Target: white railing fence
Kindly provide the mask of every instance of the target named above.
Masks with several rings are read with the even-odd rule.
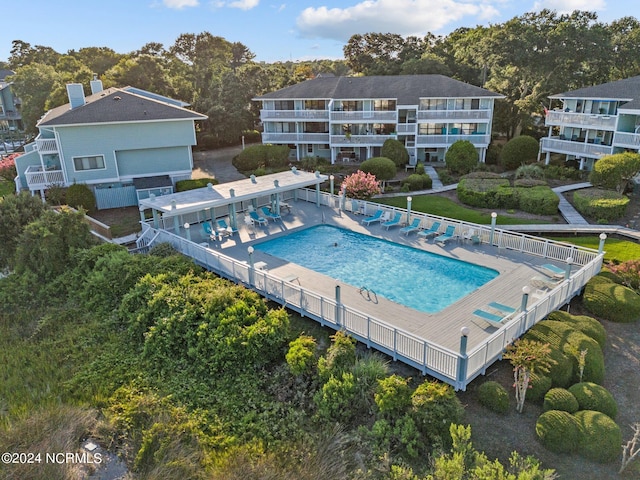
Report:
[[[421,371],[463,390],[475,378],[486,371],[487,367],[501,357],[506,347],[532,326],[566,303],[582,289],[589,279],[600,271],[603,254],[592,250],[489,227],[485,225],[472,224],[441,217],[412,212],[412,216],[421,217],[424,221],[442,221],[442,231],[449,225],[455,225],[458,234],[472,228],[479,236],[481,242],[530,254],[563,261],[570,256],[575,266],[570,276],[542,297],[531,296],[526,312],[520,312],[493,334],[466,354],[451,350],[409,333],[342,303],[285,280],[267,271],[250,268],[248,263],[234,259],[205,246],[194,243],[171,232],[143,223],[143,231],[137,241],[138,251],[143,251],[156,243],[167,242],[205,268],[233,281],[252,288],[265,297],[315,320],[336,330],[343,329],[360,341]],[[368,202],[357,202],[358,212],[373,213],[378,207],[392,212],[405,210]],[[317,198],[315,190],[303,189],[295,193],[296,199],[316,203]],[[340,198],[323,192],[320,198],[320,205],[339,205]],[[345,198],[343,205],[353,208],[356,201]]]

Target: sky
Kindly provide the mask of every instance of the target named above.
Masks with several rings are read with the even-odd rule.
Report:
[[[500,23],[525,13],[547,8],[563,14],[576,10],[596,11],[599,21],[608,23],[628,15],[637,16],[629,10],[628,1],[614,0],[318,0],[314,1],[296,0],[125,0],[93,1],[63,0],[55,3],[50,0],[13,1],[11,7],[4,9],[0,26],[0,60],[8,60],[13,40],[50,47],[61,53],[88,47],[108,47],[119,53],[133,52],[149,42],[161,43],[168,49],[181,34],[208,32],[232,42],[240,42],[256,55],[255,60],[269,62],[343,58],[343,48],[352,34],[372,32],[422,36],[429,32],[438,35],[446,35],[457,28]]]

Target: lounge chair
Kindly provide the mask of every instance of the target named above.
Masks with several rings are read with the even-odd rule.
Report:
[[[454,237],[455,233],[455,225],[449,225],[446,229],[445,233],[435,238],[434,239],[434,243],[441,243],[445,244]]]
[[[420,218],[415,218],[412,223],[400,229],[400,232],[406,234],[408,237],[408,234],[414,231],[419,230],[419,228],[421,220]]]
[[[396,212],[393,218],[393,219],[390,220],[383,223],[382,222],[382,226],[386,228],[387,230],[391,227],[399,225],[402,217],[402,215],[400,212]]]
[[[502,313],[509,314],[514,313],[518,310],[517,309],[497,302],[490,302],[488,305],[489,307]]]
[[[250,211],[249,214],[251,219],[254,223],[255,226],[255,224],[262,225],[267,225],[268,221],[263,217],[261,217],[258,213],[254,211]]]
[[[563,269],[552,264],[545,264],[540,266],[540,268],[544,270],[545,275],[549,276],[549,277],[561,279],[564,278],[565,272]]]
[[[206,221],[201,224],[206,235],[212,240],[216,240],[217,238],[217,233],[213,231],[213,229],[211,225],[208,221]]]
[[[363,219],[362,222],[363,224],[370,225],[371,223],[378,222],[382,221],[383,210],[378,209],[372,216]]]
[[[439,233],[439,229],[442,222],[436,221],[431,225],[430,229],[420,231],[417,235],[420,236],[427,238],[437,235]]]
[[[235,230],[229,226],[224,218],[222,219],[218,219],[216,222],[218,226],[217,229],[218,234],[222,236],[230,236],[237,232],[237,230]]]
[[[539,289],[546,289],[551,290],[557,286],[559,279],[549,279],[548,277],[534,276],[530,282],[533,287]]]
[[[281,216],[275,213],[271,212],[271,211],[268,207],[264,206],[261,209],[264,216],[271,219],[275,221],[277,220],[281,220]]]
[[[501,323],[509,316],[497,315],[480,309],[476,309],[472,314],[481,318],[490,324],[495,325],[503,324]]]

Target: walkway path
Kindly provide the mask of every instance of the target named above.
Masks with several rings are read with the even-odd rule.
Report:
[[[590,183],[587,182],[583,183],[567,185],[551,189],[556,193],[560,201],[558,208],[562,216],[567,222],[569,224],[576,225],[587,225],[589,224],[578,212],[564,197],[563,193],[569,191],[591,187]]]

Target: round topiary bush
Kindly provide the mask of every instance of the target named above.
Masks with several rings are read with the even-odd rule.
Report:
[[[390,138],[390,139],[385,140],[381,149],[381,156],[389,159],[393,161],[398,168],[402,167],[408,163],[409,159],[409,154],[404,144],[398,140]]]
[[[583,306],[591,313],[601,318],[615,322],[624,323],[629,323],[637,321],[640,317],[640,295],[628,287],[618,284],[603,276],[597,275],[586,284],[583,295]]]
[[[574,413],[579,410],[579,405],[577,400],[573,394],[569,390],[562,388],[553,388],[545,394],[543,404],[543,411],[558,410],[570,413]]]
[[[604,348],[606,341],[606,331],[603,325],[596,319],[592,317],[584,315],[573,315],[567,312],[558,310],[550,313],[547,318],[549,320],[563,322],[572,326],[576,329],[584,333],[588,336],[593,339],[599,344],[601,348]]]
[[[509,409],[510,403],[509,398],[509,394],[503,386],[497,382],[493,381],[487,381],[480,385],[478,389],[478,399],[481,404],[490,410],[501,414],[506,413]]]
[[[564,340],[565,333],[568,333],[572,328],[568,325],[563,325],[564,329],[560,329],[560,325],[549,324],[549,320],[543,320],[530,329],[525,335],[524,338],[550,344],[551,349],[550,358],[555,362],[551,366],[547,374],[552,380],[552,385],[558,387],[566,387],[571,384],[574,372],[574,368],[571,358],[563,352],[562,347]]]
[[[588,459],[600,463],[609,463],[615,461],[620,457],[622,441],[622,436],[619,426],[609,417],[601,412],[589,410],[582,410],[575,413],[574,417],[577,421],[580,431],[578,447],[578,453]]]
[[[521,135],[510,140],[504,145],[500,153],[500,162],[505,170],[514,170],[523,165],[536,162],[539,148],[539,142],[533,137],[525,135]]]
[[[454,174],[464,175],[472,171],[478,164],[479,154],[475,146],[470,141],[464,140],[458,140],[450,146],[445,155],[445,162],[448,169]]]
[[[550,377],[540,373],[532,373],[530,379],[529,388],[526,394],[526,400],[531,402],[540,404],[543,400],[546,393],[551,389],[552,385],[552,380]]]
[[[569,453],[574,452],[578,449],[581,437],[581,432],[579,424],[576,418],[571,414],[565,411],[551,410],[543,413],[537,420],[535,430],[539,441],[549,450],[556,453]]]
[[[432,180],[430,176],[426,174],[410,174],[403,182],[408,185],[409,191],[423,190],[432,188]]]
[[[75,208],[82,208],[89,213],[95,211],[96,207],[96,200],[93,192],[86,184],[73,184],[67,188],[65,198],[68,205]]]
[[[572,359],[573,367],[573,383],[581,381],[588,381],[600,384],[604,379],[604,356],[602,350],[597,342],[585,334],[577,330],[572,330],[566,337],[563,347],[563,352]],[[584,358],[584,366],[581,379],[580,377],[579,366],[582,351],[586,351]]]
[[[581,382],[571,386],[568,390],[577,400],[580,410],[591,410],[601,412],[613,419],[617,416],[617,403],[609,391],[601,386],[591,382]]]
[[[377,180],[382,181],[390,180],[394,178],[397,172],[396,165],[391,159],[383,157],[373,157],[363,162],[360,166],[360,170],[366,173],[369,173],[375,176]]]

